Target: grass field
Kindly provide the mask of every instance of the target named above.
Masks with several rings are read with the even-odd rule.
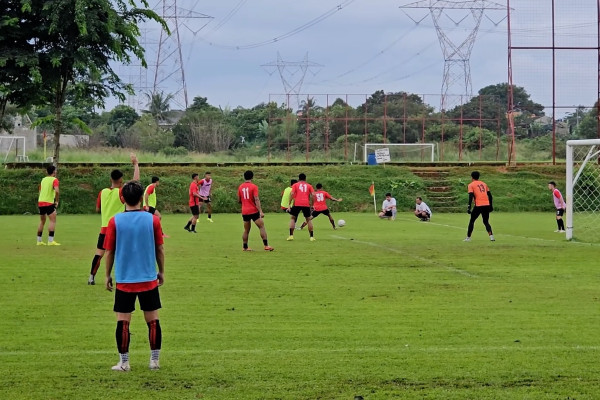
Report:
[[[147,329],[139,311],[132,318],[131,358],[132,370],[126,374],[109,370],[118,360],[114,336],[115,325],[111,294],[100,285],[86,285],[100,222],[99,216],[59,215],[56,236],[62,247],[35,247],[36,216],[0,216],[1,289],[3,314],[0,325],[0,399],[354,399],[356,395],[366,399],[595,399],[600,397],[599,335],[600,275],[597,266],[598,246],[569,243],[555,229],[553,213],[492,213],[491,220],[497,242],[489,242],[480,221],[470,243],[464,243],[467,214],[436,214],[430,223],[421,223],[405,214],[393,222],[381,221],[369,214],[336,213],[335,219],[344,218],[348,226],[333,232],[324,216],[315,220],[315,242],[308,242],[308,232],[297,232],[294,242],[287,242],[287,216],[271,214],[264,219],[274,252],[241,252],[241,216],[216,214],[212,225],[201,219],[197,236],[183,231],[186,215],[166,215],[163,219],[167,238],[165,286],[161,287],[163,339],[160,371],[149,371]],[[262,247],[255,227],[249,244],[257,250]]]

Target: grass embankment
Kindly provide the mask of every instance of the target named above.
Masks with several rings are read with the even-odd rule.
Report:
[[[195,172],[201,175],[207,170],[211,171],[215,182],[213,188],[213,206],[217,213],[238,212],[236,192],[246,168],[255,171],[255,183],[260,187],[260,195],[264,210],[273,212],[279,210],[281,192],[298,173],[303,172],[307,174],[309,182],[315,185],[319,182],[335,197],[342,197],[345,201],[331,205],[334,211],[361,211],[372,210],[372,199],[367,192],[371,182],[375,182],[378,208],[388,190],[396,197],[399,211],[414,208],[414,197],[421,196],[427,201],[426,182],[411,172],[426,168],[389,165],[385,167],[356,165],[322,166],[269,166],[245,165],[220,167],[195,165],[185,166],[160,166],[154,165],[141,167],[141,182],[148,185],[152,176],[157,175],[162,179],[158,192],[159,210],[166,212],[188,212],[187,195],[191,173]],[[466,186],[470,181],[470,172],[476,168],[481,171],[483,180],[489,185],[494,196],[495,208],[499,211],[544,211],[553,209],[546,185],[548,180],[556,180],[562,188],[564,180],[564,166],[524,166],[508,170],[503,167],[468,167],[438,168],[449,172],[448,178],[460,205],[467,204]],[[112,167],[93,166],[85,167],[62,165],[58,168],[61,184],[61,196],[60,213],[74,214],[94,212],[98,192],[110,184],[109,177]],[[44,168],[0,170],[0,186],[3,191],[0,201],[0,214],[37,213],[37,193],[39,182],[45,175]],[[123,165],[126,180],[132,177],[132,166]]]

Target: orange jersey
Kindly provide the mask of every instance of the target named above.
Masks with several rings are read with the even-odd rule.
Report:
[[[478,207],[481,206],[489,206],[490,204],[489,199],[487,193],[489,190],[488,186],[483,182],[478,180],[476,181],[472,181],[468,186],[468,193],[473,193],[475,202],[474,206]]]

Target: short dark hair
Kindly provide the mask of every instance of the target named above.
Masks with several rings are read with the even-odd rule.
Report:
[[[244,172],[244,178],[245,180],[249,180],[253,179],[253,172],[250,170],[248,170]]]
[[[471,177],[476,180],[478,180],[480,176],[480,173],[478,171],[474,171],[471,173]]]
[[[298,177],[300,181],[305,181],[306,179],[306,175],[304,173],[300,173]]]
[[[551,181],[547,183],[550,184],[554,186],[555,188],[557,186],[556,183],[557,182]]]
[[[422,201],[422,198],[421,197],[417,197],[415,198]]]
[[[137,205],[141,201],[144,191],[144,189],[140,182],[136,181],[129,181],[123,186],[122,190],[122,194],[125,201],[129,206],[133,206]]]
[[[198,175],[197,173],[193,173],[191,177],[193,178],[191,179],[194,179],[199,176]]]
[[[56,169],[57,168],[53,165],[48,165],[50,166],[47,166],[46,170],[48,175],[50,175],[54,173]]]
[[[209,171],[205,172],[205,175],[210,175],[211,173],[212,172]]]
[[[155,176],[153,176],[151,180],[152,183],[158,182],[159,181],[159,177]]]
[[[291,185],[293,185],[298,182],[296,179],[291,179],[290,184]]]
[[[116,169],[112,171],[110,176],[113,181],[117,181],[123,177],[123,173],[120,170]]]
[[[391,192],[390,194],[389,192],[385,194],[385,197],[390,196],[391,198]]]
[[[320,189],[324,186],[320,183],[317,183],[316,186],[317,189]]]

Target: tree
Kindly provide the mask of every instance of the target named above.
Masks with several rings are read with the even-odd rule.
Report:
[[[142,111],[151,115],[157,122],[164,121],[166,114],[170,109],[170,101],[174,98],[173,94],[165,94],[161,90],[160,92],[146,93],[148,101],[147,105],[148,109]]]
[[[10,43],[14,43],[19,51],[14,54],[2,54],[1,64],[14,66],[10,76],[19,82],[21,91],[15,84],[4,88],[8,97],[20,106],[52,104],[54,114],[54,163],[58,164],[60,155],[60,136],[63,130],[63,106],[70,91],[78,99],[89,99],[99,106],[103,106],[105,98],[112,95],[124,102],[126,92],[132,93],[131,87],[123,82],[110,65],[115,62],[128,63],[138,58],[145,67],[144,50],[137,39],[140,35],[139,25],[148,20],[158,21],[167,30],[166,24],[149,6],[146,0],[140,0],[143,8],[137,8],[135,0],[5,0],[10,3],[10,12],[15,15],[10,21],[18,20],[18,26],[10,25]],[[0,37],[4,42],[1,48],[6,47],[7,35]]]

